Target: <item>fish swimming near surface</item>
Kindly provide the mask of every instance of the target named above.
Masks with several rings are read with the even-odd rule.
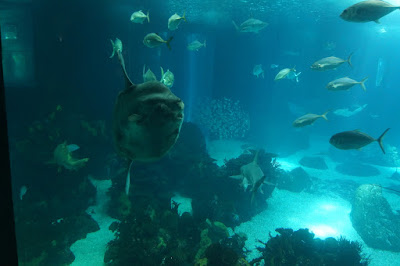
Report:
[[[143,44],[148,47],[150,48],[154,48],[159,46],[165,43],[167,46],[170,51],[171,49],[170,42],[171,42],[173,38],[172,36],[167,40],[165,40],[155,33],[149,33],[144,37]]]
[[[113,49],[111,56],[108,58],[113,58],[117,51],[122,52],[122,43],[120,39],[116,38],[116,40],[114,41],[110,39]]]
[[[147,15],[142,12],[142,10],[141,10],[133,13],[130,18],[131,22],[136,23],[144,24],[143,23],[147,18],[148,23],[150,22],[149,13],[148,11],[147,14]]]
[[[185,15],[185,11],[183,15],[184,16],[179,16],[179,15],[175,13],[175,14],[171,16],[168,20],[168,29],[172,31],[178,29],[178,27],[182,21],[183,19],[185,22],[187,21]]]
[[[232,20],[232,22],[235,27],[237,31],[242,32],[252,32],[257,33],[261,30],[268,26],[268,23],[262,21],[257,19],[252,18],[245,21],[239,26]]]
[[[385,154],[385,151],[383,146],[382,141],[383,138],[390,128],[387,128],[381,135],[378,139],[376,139],[370,136],[369,135],[358,130],[347,131],[339,133],[336,134],[332,136],[330,140],[330,144],[339,149],[345,150],[356,149],[360,149],[365,146],[373,142],[377,141],[384,154]]]
[[[253,190],[258,181],[264,177],[264,174],[262,170],[257,163],[259,151],[257,151],[253,160],[253,161],[248,164],[244,165],[240,168],[241,173],[240,175],[230,176],[232,178],[237,179],[242,181],[241,185],[246,192],[247,189],[249,185]]]
[[[169,88],[171,88],[173,86],[174,82],[174,75],[168,68],[167,72],[164,72],[163,68],[161,67],[160,66],[161,70],[161,78],[160,82],[167,86]]]
[[[118,94],[114,108],[113,117],[113,134],[114,144],[118,155],[131,161],[137,161],[146,162],[158,160],[168,152],[177,141],[183,121],[183,116],[184,104],[182,100],[172,93],[169,88],[159,81],[150,81],[139,84],[134,84],[129,78],[126,71],[124,61],[122,54],[118,51],[117,55],[125,78],[125,89]],[[128,172],[126,186],[126,193],[129,193],[129,182],[130,176]]]
[[[155,75],[151,70],[149,67],[146,72],[146,68],[144,64],[143,69],[143,82],[154,81],[158,80],[157,79]]]
[[[366,88],[364,83],[367,81],[368,77],[365,78],[359,82],[356,81],[348,77],[343,77],[345,78],[340,78],[332,81],[327,84],[327,89],[333,91],[348,90],[355,85],[360,84],[360,85],[365,92],[366,90]]]
[[[285,68],[279,71],[277,75],[276,75],[274,80],[276,81],[279,80],[283,79],[287,77],[289,73],[293,72],[297,72],[296,71],[295,67],[291,68]]]
[[[351,22],[368,22],[373,21],[377,23],[380,23],[379,19],[400,8],[400,6],[395,6],[387,2],[378,0],[366,0],[368,1],[363,1],[353,5],[347,8],[342,12],[340,16],[343,20]]]
[[[346,62],[352,67],[351,56],[352,58],[353,53],[351,53],[346,61],[340,58],[336,57],[333,56],[324,58],[314,62],[310,68],[313,70],[319,71],[323,71],[333,69],[335,69],[341,65]]]
[[[187,49],[191,51],[197,51],[201,48],[203,47],[206,48],[206,40],[202,43],[197,40],[194,41],[189,44],[188,43]]]
[[[261,64],[257,64],[259,65],[255,65],[253,68],[253,72],[252,72],[254,76],[257,76],[255,77],[259,78],[260,74],[263,79],[264,77],[264,71]]]
[[[293,122],[293,126],[296,127],[303,127],[308,125],[312,125],[314,122],[320,118],[324,118],[327,122],[328,120],[326,116],[329,111],[326,111],[325,113],[321,115],[313,114],[310,113],[302,116],[298,118]]]

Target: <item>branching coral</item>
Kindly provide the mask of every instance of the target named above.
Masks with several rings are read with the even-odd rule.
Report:
[[[244,138],[250,127],[250,121],[248,112],[244,110],[242,104],[238,101],[234,101],[225,97],[221,99],[209,99],[207,98],[199,102],[199,104],[195,107],[194,116],[194,121],[200,125],[203,130],[207,132],[210,138],[217,139],[227,139]]]

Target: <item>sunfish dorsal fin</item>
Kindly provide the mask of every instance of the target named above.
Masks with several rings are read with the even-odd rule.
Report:
[[[125,79],[125,87],[127,88],[133,86],[134,84],[130,79],[126,71],[123,55],[122,56],[121,51],[117,50],[118,59],[119,59],[121,66],[122,67]]]
[[[257,150],[254,158],[253,161],[254,164],[257,164],[259,152],[261,150]]]

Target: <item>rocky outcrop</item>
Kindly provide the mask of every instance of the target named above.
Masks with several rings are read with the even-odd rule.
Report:
[[[354,227],[367,245],[373,248],[400,252],[400,215],[394,214],[388,202],[382,195],[382,189],[380,186],[369,184],[365,184],[358,187],[352,207],[351,216],[351,220]]]

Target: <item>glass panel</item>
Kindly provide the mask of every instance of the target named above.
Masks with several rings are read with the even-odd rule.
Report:
[[[397,123],[399,114],[397,84],[400,1],[379,1],[264,0],[66,1],[7,1],[0,2],[0,19],[4,76],[5,81],[18,257],[21,265],[372,265],[395,265],[400,259],[400,188]]]

